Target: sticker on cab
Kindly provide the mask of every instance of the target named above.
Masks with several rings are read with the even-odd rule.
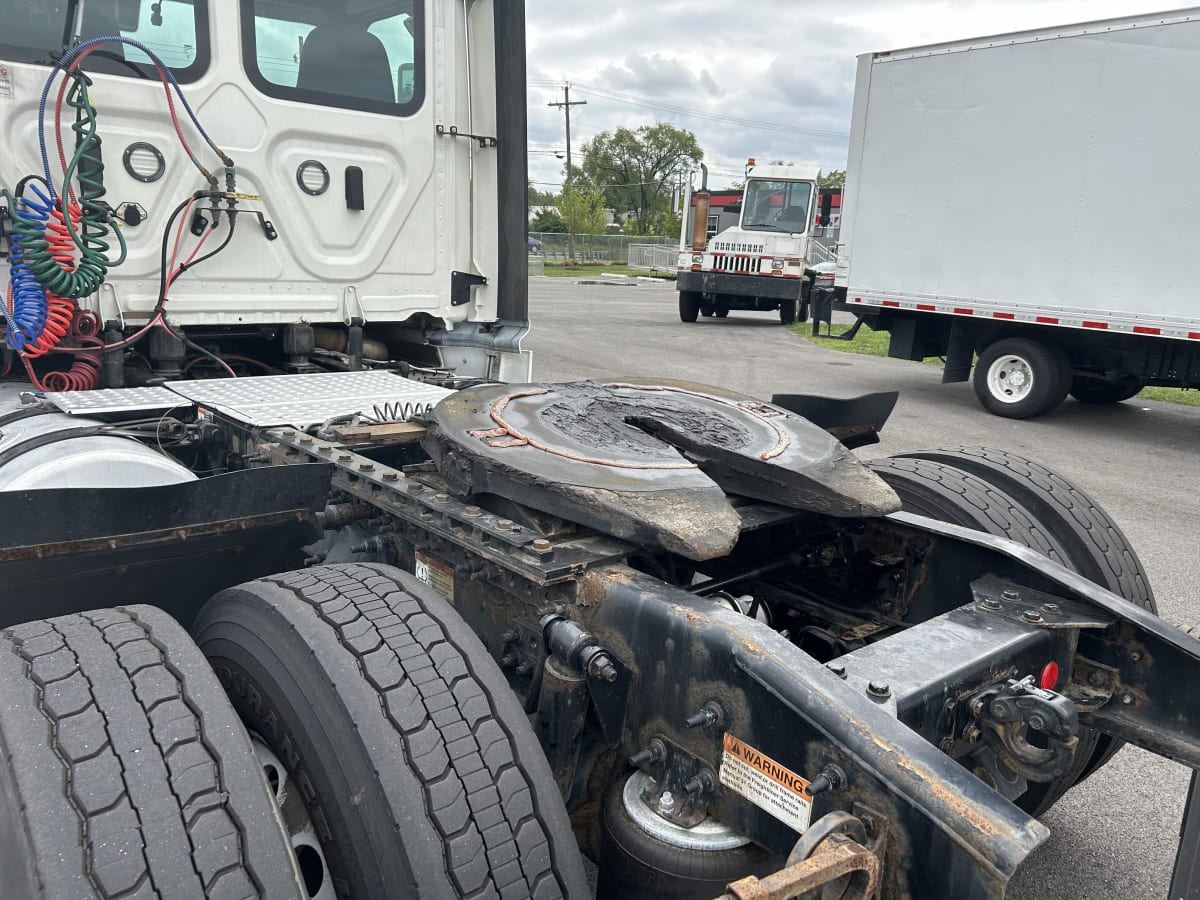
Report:
[[[729,733],[725,733],[723,754],[719,772],[720,782],[800,834],[809,827],[811,815],[811,800],[807,793],[809,781],[751,747]]]
[[[13,99],[14,93],[12,78],[12,70],[8,63],[0,62],[0,99]]]

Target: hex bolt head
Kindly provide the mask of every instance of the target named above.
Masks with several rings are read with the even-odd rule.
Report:
[[[1002,604],[996,599],[991,597],[987,597],[982,600],[982,605],[985,609],[992,610],[997,610],[1002,608]]]
[[[872,681],[868,683],[867,692],[873,697],[884,698],[890,696],[891,692],[890,685],[886,682]]]
[[[338,454],[338,462],[349,462],[352,458],[350,454]]]
[[[1037,714],[1035,714],[1030,716],[1029,721],[1029,726],[1038,731],[1044,731],[1046,726],[1043,717]]]
[[[973,744],[977,742],[982,734],[981,729],[976,725],[971,724],[964,729],[963,736],[966,741]]]
[[[1013,601],[1020,600],[1021,596],[1020,592],[1011,588],[1007,588],[1001,591],[1001,596],[1004,600]]]
[[[360,471],[367,472],[373,471],[375,467],[372,463],[367,462],[365,463],[361,463],[359,466]]]
[[[450,498],[445,494],[438,493],[431,498],[433,503],[440,504],[444,504],[448,503]]]
[[[321,446],[317,448],[319,453],[324,454],[329,454],[332,452],[332,448],[328,446]]]
[[[397,481],[399,477],[398,473],[394,472],[387,472],[382,475],[384,481],[391,482]]]
[[[473,518],[478,517],[482,514],[481,508],[477,506],[467,506],[463,512],[464,516]]]
[[[826,668],[834,674],[843,679],[846,677],[846,668],[844,664],[837,662],[830,662],[826,664]]]
[[[299,443],[305,446],[311,445],[315,442],[312,436],[305,435],[300,438]]]
[[[500,519],[497,523],[497,528],[502,531],[508,531],[512,530],[514,524],[511,520],[505,519]]]
[[[1025,610],[1022,615],[1023,620],[1030,623],[1039,623],[1043,620],[1041,614],[1034,610]]]
[[[539,554],[544,554],[552,551],[553,547],[550,541],[545,539],[538,539],[533,542],[532,547],[535,552]]]
[[[1059,605],[1055,603],[1046,603],[1041,606],[1041,611],[1050,614],[1055,614],[1059,613],[1060,609]]]

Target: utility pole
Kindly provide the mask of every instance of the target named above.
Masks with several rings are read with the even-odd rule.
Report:
[[[548,103],[547,106],[562,108],[565,115],[566,159],[567,170],[563,188],[563,195],[565,199],[569,191],[572,176],[571,107],[586,105],[587,101],[570,101],[570,85],[567,83],[563,85],[564,101]],[[568,258],[573,262],[575,258],[575,234],[572,226],[568,223]]]

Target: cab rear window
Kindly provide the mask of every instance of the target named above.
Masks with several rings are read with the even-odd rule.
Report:
[[[243,0],[241,5],[244,63],[251,81],[265,95],[303,103],[405,116],[419,108],[423,95],[423,0],[342,0],[336,3],[313,0]]]
[[[184,83],[197,80],[207,68],[209,60],[207,0],[85,0],[79,17],[80,0],[32,2],[28,0],[0,0],[0,60],[49,65],[74,43],[76,26],[81,41],[99,37],[126,37],[138,41],[160,58],[171,70],[177,80]],[[137,47],[122,42],[103,45],[89,56],[82,66],[85,72],[157,79],[150,56]]]

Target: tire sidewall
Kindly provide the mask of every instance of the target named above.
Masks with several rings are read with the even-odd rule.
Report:
[[[1071,373],[1069,361],[1064,351],[1056,347],[1025,338],[1007,338],[992,343],[980,354],[975,370],[973,385],[978,399],[989,412],[1002,417],[1020,419],[1041,415],[1057,407],[1065,398],[1071,383]],[[1007,401],[993,391],[990,375],[995,365],[1007,355],[1020,359],[1029,370],[1032,382],[1029,392],[1019,401]]]
[[[324,654],[320,667],[307,662],[325,627],[310,610],[313,643],[305,640],[303,619],[290,631],[260,609],[261,601],[255,595],[233,591],[225,592],[203,612],[195,630],[196,638],[246,727],[260,737],[288,768],[291,783],[301,792],[339,896],[384,897],[398,885],[421,886],[440,881],[433,875],[416,873],[409,851],[417,832],[398,841],[381,781],[360,741],[384,743],[393,738],[372,718],[351,718],[337,690],[345,695],[361,677],[349,654]],[[387,774],[390,789],[409,792],[412,810],[424,808],[416,781],[398,764]],[[236,620],[223,616],[221,600],[251,605],[240,610]],[[351,797],[357,815],[345,817],[335,797]],[[440,853],[428,829],[424,835],[432,861],[440,866]],[[323,667],[340,685],[336,688],[319,675]],[[302,698],[309,706],[304,710],[288,698]],[[345,847],[361,848],[354,856],[340,851]],[[274,657],[278,663],[269,667],[262,662]],[[363,697],[363,704],[379,702]]]

